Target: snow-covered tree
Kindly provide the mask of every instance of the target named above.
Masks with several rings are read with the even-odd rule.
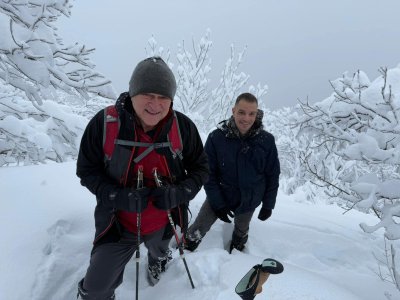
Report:
[[[274,135],[278,151],[281,170],[280,185],[285,193],[292,194],[296,188],[306,183],[306,178],[304,175],[304,169],[299,158],[299,151],[301,147],[301,140],[296,138],[298,129],[293,127],[299,117],[297,112],[292,108],[287,107],[272,111],[269,109],[264,109],[264,118],[263,122],[266,130],[270,132]]]
[[[165,51],[163,47],[159,47],[154,37],[149,38],[147,56],[157,55],[162,57],[173,70],[177,79],[177,89],[176,96],[174,100],[174,108],[190,115],[197,125],[206,132],[215,126],[217,122],[225,119],[230,116],[230,111],[237,96],[242,92],[250,77],[243,72],[239,72],[239,68],[243,60],[246,49],[237,54],[233,45],[231,44],[230,55],[226,62],[220,77],[214,88],[210,75],[212,68],[210,53],[212,46],[212,42],[210,38],[210,30],[207,30],[205,36],[201,37],[197,44],[193,39],[191,50],[186,47],[185,41],[182,41],[178,46],[176,57],[177,62],[176,66],[170,61],[171,55],[169,50]],[[260,99],[260,108],[266,108],[263,101],[268,89],[267,85],[262,85],[259,83],[256,85],[250,85],[248,90]]]
[[[205,36],[201,38],[198,44],[196,45],[194,40],[192,40],[192,45],[193,55],[186,49],[184,41],[178,45],[177,59],[178,63],[177,72],[177,81],[178,87],[176,96],[177,104],[177,108],[186,113],[191,112],[198,111],[204,104],[210,100],[210,92],[208,86],[210,79],[209,80],[211,60],[209,56],[209,52],[212,46],[212,42],[210,40],[210,31],[208,30]]]
[[[51,98],[55,89],[61,89],[68,93],[77,92],[87,100],[90,92],[106,98],[114,98],[114,93],[107,79],[102,75],[93,70],[94,66],[90,61],[88,57],[94,50],[79,44],[64,46],[61,38],[57,35],[55,23],[61,15],[70,16],[71,2],[67,0],[52,0],[48,1],[40,0],[17,0],[9,1],[1,0],[0,5],[0,31],[2,38],[0,42],[1,63],[0,68],[0,78],[17,88],[24,91],[29,99],[40,104],[42,98]]]
[[[237,96],[241,93],[244,87],[248,82],[250,76],[243,72],[239,72],[239,68],[243,60],[247,47],[237,54],[236,53],[234,45],[231,45],[230,50],[230,55],[226,62],[220,78],[217,87],[212,90],[210,102],[206,105],[204,113],[207,123],[214,126],[210,120],[222,120],[228,118],[231,114],[231,109],[233,106]],[[249,92],[253,93],[259,100],[261,109],[265,109],[263,99],[266,94],[268,89],[267,85],[261,85],[259,82],[256,86],[250,85],[249,88]]]
[[[115,98],[115,93],[108,79],[94,70],[94,64],[90,61],[89,56],[94,50],[77,43],[66,47],[58,35],[55,23],[60,16],[70,16],[71,3],[67,0],[0,0],[0,162],[0,166],[23,161],[27,164],[47,159],[62,161],[69,157],[77,154],[77,137],[81,135],[84,119],[77,120],[71,124],[71,120],[79,118],[76,114],[86,115],[89,110],[94,96],[104,102],[106,98]]]
[[[245,53],[246,48],[237,54],[233,45],[231,44],[230,55],[226,62],[223,70],[222,70],[218,85],[211,93],[211,99],[206,108],[206,118],[208,121],[213,120],[223,120],[230,116],[230,110],[234,103],[235,99],[240,91],[248,81],[250,76],[242,72],[237,72]]]
[[[302,159],[308,171],[325,190],[329,194],[346,200],[349,207],[369,213],[373,213],[379,218],[379,222],[374,225],[361,224],[363,231],[372,233],[383,227],[385,240],[392,241],[388,249],[393,252],[386,254],[394,259],[387,260],[388,268],[392,274],[392,279],[400,290],[400,282],[399,269],[395,269],[395,261],[400,261],[395,250],[400,238],[400,225],[398,221],[400,213],[400,66],[389,70],[385,68],[380,69],[382,75],[371,83],[364,71],[359,71],[352,75],[345,73],[343,77],[330,82],[334,91],[331,96],[316,104],[301,103],[304,115],[299,124],[302,137],[308,139],[308,147],[302,154]]]
[[[152,37],[148,39],[148,44],[146,48],[145,49],[148,57],[158,56],[163,58],[164,61],[168,64],[170,68],[173,68],[173,64],[171,63],[170,58],[171,54],[169,49],[165,50],[165,48],[161,46],[158,46],[158,43],[154,37],[153,35]]]

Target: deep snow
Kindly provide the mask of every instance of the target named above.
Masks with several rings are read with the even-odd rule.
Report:
[[[214,299],[222,300],[241,299],[233,292],[237,283],[253,265],[270,256],[284,263],[285,271],[278,275],[271,275],[264,287],[264,291],[255,299],[296,300],[326,299],[355,300],[374,300],[385,299],[384,292],[389,291],[395,300],[399,295],[392,284],[380,280],[376,273],[379,267],[372,253],[381,253],[382,242],[381,233],[367,234],[360,229],[359,223],[375,224],[376,218],[353,210],[343,215],[343,209],[333,205],[306,202],[301,190],[290,196],[279,193],[276,207],[271,218],[264,223],[253,217],[247,249],[242,253],[235,251],[230,256],[224,248],[228,242],[232,228],[227,224],[218,221],[195,252],[185,254],[196,288],[191,289],[183,264],[177,252],[166,273],[155,287],[150,287],[145,280],[145,247],[141,249],[140,276],[140,299],[186,299],[197,300]],[[64,300],[75,299],[77,282],[84,274],[88,264],[94,230],[93,211],[96,199],[79,182],[75,174],[75,161],[61,164],[50,163],[46,165],[0,168],[1,199],[0,203],[2,235],[0,262],[0,299]],[[135,287],[135,264],[132,260],[127,267],[122,285],[117,291],[117,299],[133,299]],[[190,206],[195,218],[205,196],[203,189]]]

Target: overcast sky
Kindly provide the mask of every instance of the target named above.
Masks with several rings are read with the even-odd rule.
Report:
[[[230,45],[233,44],[238,52],[247,46],[247,51],[240,70],[251,76],[249,84],[261,83],[270,86],[265,101],[271,109],[295,105],[298,98],[304,100],[308,97],[311,102],[322,100],[331,94],[329,81],[341,76],[346,71],[353,73],[359,69],[365,71],[371,80],[379,76],[378,70],[380,66],[395,67],[400,63],[400,0],[337,0],[333,1],[317,0],[240,0],[161,0],[143,1],[121,0],[117,1],[95,0],[73,1],[72,17],[59,19],[60,34],[66,42],[79,42],[96,49],[91,60],[97,65],[97,69],[111,79],[117,92],[127,91],[130,76],[136,64],[146,56],[147,41],[153,35],[160,46],[170,49],[172,54],[176,54],[177,44],[185,40],[185,44],[189,45],[193,37],[197,42],[210,28],[213,45],[211,52],[213,76],[218,77],[230,52]]]

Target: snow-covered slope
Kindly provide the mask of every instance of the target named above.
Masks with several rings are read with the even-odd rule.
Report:
[[[391,284],[381,281],[375,273],[378,268],[372,252],[379,252],[382,245],[381,234],[366,234],[357,226],[361,221],[372,225],[376,220],[372,217],[352,210],[343,216],[343,210],[337,207],[323,204],[314,204],[304,201],[300,191],[290,197],[280,193],[272,216],[266,223],[254,218],[251,224],[249,242],[244,253],[234,251],[230,256],[225,249],[232,229],[229,225],[218,221],[195,252],[185,254],[196,288],[192,291],[182,262],[177,252],[166,273],[155,287],[150,287],[145,280],[146,252],[144,246],[141,252],[140,275],[140,299],[161,299],[165,300],[180,299],[203,300],[215,299],[222,300],[241,299],[234,293],[234,288],[243,275],[254,265],[269,257],[277,259],[284,264],[285,270],[282,274],[271,276],[265,285],[264,291],[256,299],[295,300],[326,299],[339,300],[372,300],[385,299],[383,292],[389,291],[395,300],[398,293]],[[75,174],[75,161],[61,164],[51,164],[36,166],[0,168],[1,212],[0,225],[2,229],[0,259],[0,299],[64,300],[75,299],[77,283],[86,271],[94,232],[93,211],[96,199],[79,182]],[[122,285],[117,291],[117,299],[134,299],[135,283],[135,265],[133,261],[128,264]],[[205,197],[202,190],[192,203],[192,212],[195,217]]]

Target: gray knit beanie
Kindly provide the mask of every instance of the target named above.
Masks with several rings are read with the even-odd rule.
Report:
[[[174,97],[176,90],[176,81],[174,75],[171,70],[165,62],[159,57],[151,57],[142,61],[138,64],[134,70],[129,83],[129,93],[130,97],[143,93],[154,93],[169,97],[172,101]]]

